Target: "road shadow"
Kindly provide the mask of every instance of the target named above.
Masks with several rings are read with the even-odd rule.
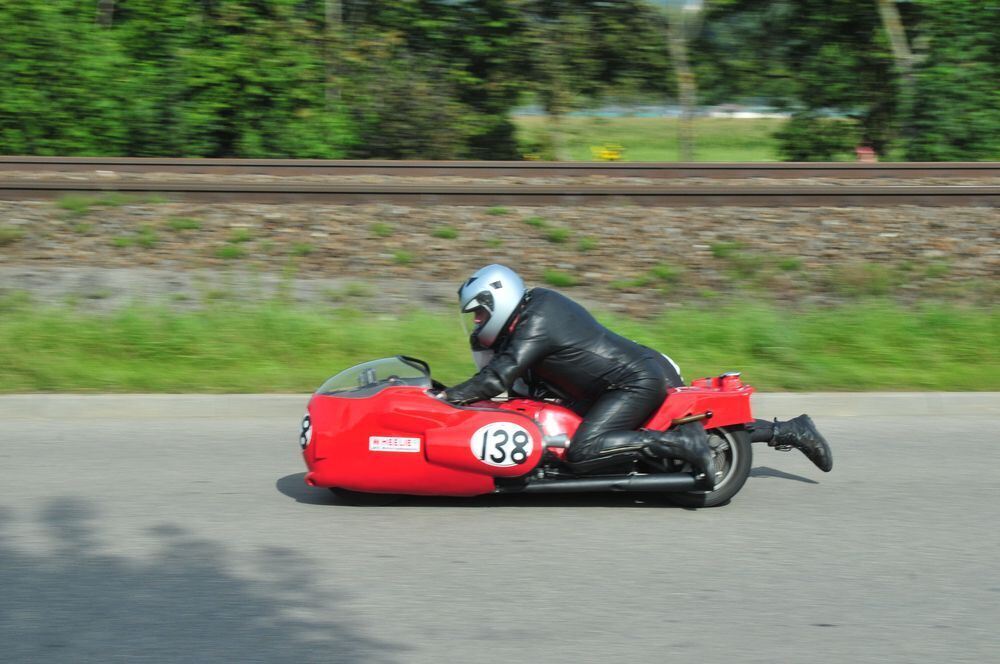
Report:
[[[284,476],[277,480],[275,487],[282,494],[295,500],[299,503],[313,505],[334,505],[339,504],[336,498],[329,490],[310,486],[305,483],[305,472],[301,472]]]
[[[551,494],[542,495],[492,494],[470,497],[423,496],[401,496],[398,500],[382,508],[413,507],[487,508],[492,507],[612,507],[655,508],[674,507],[661,496],[654,494],[607,493]],[[307,486],[304,481],[305,473],[297,473],[279,478],[275,486],[280,493],[301,503],[312,505],[323,505],[364,509],[341,501],[327,489]]]
[[[98,513],[86,504],[63,498],[42,509],[37,523],[51,541],[42,551],[18,549],[10,532],[15,519],[0,511],[0,638],[5,662],[67,661],[88,663],[125,662],[394,662],[400,647],[365,636],[343,606],[343,597],[316,590],[310,564],[292,551],[276,547],[260,550],[254,558],[266,582],[240,578],[227,569],[229,556],[222,546],[167,523],[154,527],[142,536],[144,545],[154,542],[153,554],[130,557],[108,552],[107,542],[97,540]],[[114,550],[127,549],[129,542],[114,542]]]
[[[799,475],[789,473],[765,466],[760,466],[752,469],[749,475],[752,478],[774,478],[792,480],[810,484],[820,484],[816,481]]]

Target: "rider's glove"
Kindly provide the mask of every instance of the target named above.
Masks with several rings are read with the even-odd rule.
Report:
[[[436,396],[441,399],[451,404],[456,405],[462,405],[469,402],[468,400],[460,399],[456,399],[454,396],[450,395],[448,389],[444,389],[439,392]]]
[[[458,403],[449,398],[447,388],[442,387],[440,388],[434,388],[427,390],[427,394],[432,397],[444,401],[451,403]]]

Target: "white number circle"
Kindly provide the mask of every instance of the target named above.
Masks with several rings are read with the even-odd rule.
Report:
[[[488,465],[498,467],[508,467],[515,466],[525,463],[532,453],[533,447],[532,438],[526,429],[516,424],[509,422],[495,422],[479,428],[472,436],[470,440],[470,448],[477,459]]]

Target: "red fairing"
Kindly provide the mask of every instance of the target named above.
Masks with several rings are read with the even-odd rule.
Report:
[[[312,440],[303,453],[309,471],[305,480],[311,485],[380,493],[469,496],[493,492],[494,478],[522,475],[536,466],[542,454],[542,433],[530,417],[495,408],[459,408],[429,396],[422,387],[389,387],[367,398],[355,398],[315,395],[308,405],[313,429]]]
[[[428,395],[426,388],[414,386],[391,386],[364,398],[315,394],[308,405],[311,434],[303,453],[309,471],[305,479],[310,485],[376,493],[469,496],[494,492],[496,478],[519,477],[538,467],[546,442],[562,445],[550,449],[561,458],[565,453],[565,441],[575,435],[582,418],[569,409],[549,402],[520,399],[499,402],[486,401],[459,408]],[[735,374],[695,381],[691,387],[672,388],[662,406],[645,425],[646,429],[667,430],[673,419],[712,412],[703,424],[708,428],[742,424],[751,421],[750,398],[754,388],[743,385]]]
[[[737,374],[718,377],[699,379],[692,382],[690,387],[671,388],[666,399],[660,408],[646,424],[645,428],[656,430],[665,430],[670,427],[672,420],[688,416],[711,412],[711,416],[701,422],[706,429],[745,424],[753,421],[750,405],[750,397],[754,390],[751,386],[742,384]]]
[[[528,399],[511,399],[510,401],[494,404],[498,408],[522,413],[532,418],[540,427],[544,436],[553,437],[563,434],[570,438],[574,435],[582,420],[580,416],[569,409],[553,403]]]

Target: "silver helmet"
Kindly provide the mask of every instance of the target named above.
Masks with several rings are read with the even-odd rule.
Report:
[[[495,342],[503,330],[509,323],[525,293],[523,281],[513,270],[501,265],[493,264],[476,271],[459,289],[459,302],[464,324],[474,351],[489,349]]]

